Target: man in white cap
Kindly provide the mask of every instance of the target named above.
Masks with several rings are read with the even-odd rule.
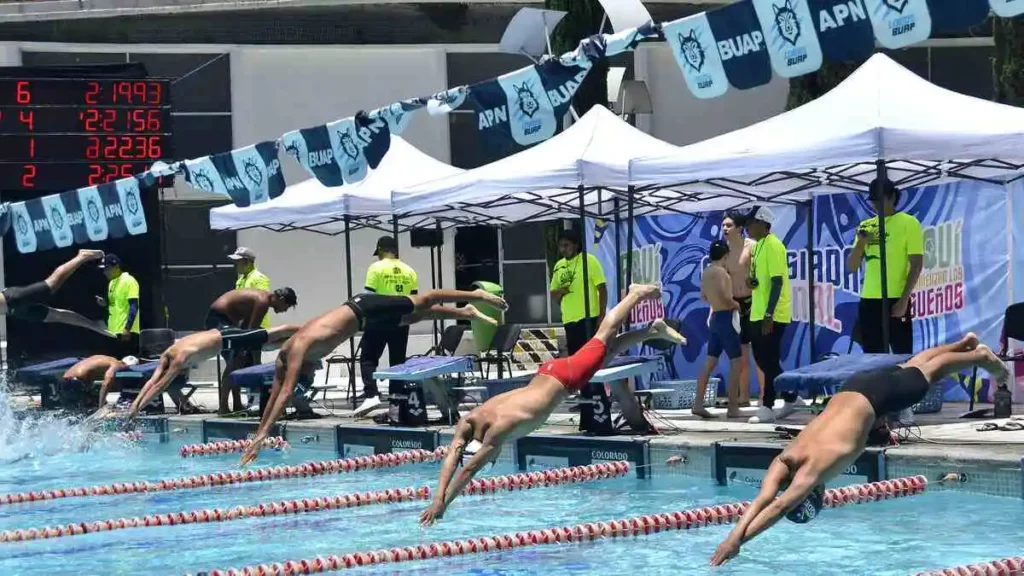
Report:
[[[772,410],[777,396],[773,382],[782,373],[781,360],[781,344],[792,317],[789,272],[786,247],[780,239],[770,232],[776,217],[771,210],[763,206],[755,209],[748,218],[745,225],[749,236],[756,242],[751,252],[751,266],[747,284],[751,288],[750,335],[753,354],[757,365],[764,374],[764,387],[762,404],[755,416],[750,419],[750,423],[769,423],[792,414],[797,405],[797,396],[791,393],[782,394],[785,404],[778,412]]]
[[[271,284],[269,278],[255,267],[256,255],[252,249],[245,247],[239,247],[228,258],[234,262],[236,271],[238,275],[235,286],[235,290],[248,289],[262,290],[267,292],[271,292]],[[260,327],[269,328],[269,314],[261,320]]]

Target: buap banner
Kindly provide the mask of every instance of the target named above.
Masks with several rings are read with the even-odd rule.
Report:
[[[6,215],[0,215],[0,230],[5,220],[11,229],[18,252],[28,253],[132,235],[145,234],[148,229],[141,197],[141,189],[153,184],[151,178],[145,176],[127,178],[100,185],[26,201],[7,204]]]
[[[194,187],[207,192],[229,197],[236,206],[244,207],[254,204],[262,203],[281,195],[286,188],[278,157],[278,147],[276,142],[268,141],[229,152],[217,154],[183,162],[182,171],[187,182]]]
[[[921,221],[925,238],[924,267],[912,299],[915,351],[953,341],[972,331],[995,350],[998,346],[1003,314],[1014,290],[1009,272],[1011,234],[1024,237],[1024,218],[1008,215],[1010,197],[1004,187],[972,181],[905,191],[898,206]],[[858,345],[850,341],[856,319],[863,269],[851,270],[845,265],[858,224],[874,214],[862,195],[824,195],[815,199],[815,241],[813,250],[808,250],[806,208],[774,207],[777,218],[772,231],[787,245],[794,321],[787,329],[782,349],[784,370],[807,364],[827,353],[861,353]],[[661,284],[664,299],[634,311],[632,322],[642,324],[663,316],[681,319],[688,345],[677,348],[672,361],[681,378],[695,378],[706,355],[708,306],[700,298],[700,281],[711,242],[721,237],[722,213],[714,213],[701,217],[679,215],[636,218],[632,253],[632,282]],[[591,246],[612,282],[615,277],[615,228],[603,222],[591,227],[597,240]],[[808,276],[814,274],[816,342],[814,359],[808,348],[809,293]],[[958,385],[947,387],[945,398],[949,401],[967,401],[970,374],[963,374]],[[992,390],[987,379],[974,383],[981,398],[990,398]],[[620,257],[624,277],[626,224],[619,229]],[[1020,370],[1015,398],[1024,402],[1024,369]],[[1024,291],[1024,280],[1016,291]],[[808,267],[809,254],[814,264]]]

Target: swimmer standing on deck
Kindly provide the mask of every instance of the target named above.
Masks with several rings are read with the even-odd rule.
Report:
[[[783,516],[797,523],[804,523],[814,518],[823,505],[824,484],[856,460],[864,450],[870,436],[878,433],[889,434],[883,422],[887,415],[911,407],[924,397],[932,384],[953,373],[977,366],[986,370],[1004,384],[1009,375],[1006,366],[987,346],[980,345],[974,333],[969,333],[957,343],[939,346],[920,352],[905,363],[895,366],[857,373],[848,379],[819,416],[812,420],[771,464],[764,477],[759,493],[725,541],[721,543],[711,558],[711,565],[719,566],[738,555],[741,546],[772,526]]]
[[[255,460],[276,421],[282,416],[294,390],[304,366],[317,362],[366,327],[385,329],[408,325],[424,320],[437,319],[476,319],[493,324],[498,322],[470,305],[460,308],[440,306],[444,303],[467,302],[486,302],[502,310],[508,307],[504,299],[484,291],[431,290],[420,294],[395,296],[366,293],[356,296],[341,306],[306,323],[282,348],[278,356],[273,383],[268,403],[256,435],[240,460],[243,466]]]
[[[647,340],[663,340],[683,345],[687,341],[663,320],[655,320],[648,327],[620,334],[618,330],[629,317],[630,312],[639,302],[661,298],[660,288],[652,285],[632,285],[626,296],[606,314],[594,337],[572,356],[551,360],[541,366],[536,375],[527,386],[495,396],[460,420],[443,464],[433,503],[420,516],[421,523],[427,527],[442,518],[447,508],[483,466],[496,460],[504,443],[525,436],[543,426],[556,407],[571,394],[579,391],[605,363],[625,351]],[[453,480],[453,475],[461,461],[464,467]]]
[[[717,367],[720,355],[725,351],[730,361],[729,377],[727,386],[728,398],[727,418],[735,418],[740,416],[738,403],[739,401],[742,354],[740,334],[740,304],[732,298],[733,291],[732,282],[726,264],[730,249],[725,241],[717,240],[709,247],[709,256],[711,263],[704,271],[701,282],[701,298],[710,304],[710,312],[707,324],[710,332],[707,347],[707,357],[697,379],[696,399],[692,408],[692,414],[704,418],[715,418],[704,406],[703,401],[712,371]]]

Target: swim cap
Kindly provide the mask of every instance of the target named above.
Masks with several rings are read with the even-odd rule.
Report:
[[[129,366],[135,366],[139,364],[139,359],[134,356],[127,356],[122,359],[123,363]]]
[[[807,497],[795,508],[786,514],[786,518],[795,523],[801,524],[806,523],[816,518],[823,506],[824,492],[824,487],[820,485],[815,487]]]
[[[464,466],[483,446],[482,443],[474,439],[467,444],[462,453],[460,464]],[[494,466],[494,462],[492,461],[485,464],[480,470],[488,470]]]

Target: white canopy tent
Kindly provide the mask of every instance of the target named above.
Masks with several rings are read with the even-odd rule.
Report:
[[[628,160],[633,157],[674,153],[678,147],[657,139],[635,128],[604,107],[595,106],[574,124],[555,137],[516,154],[448,178],[397,190],[392,199],[396,212],[404,216],[415,214],[473,220],[481,224],[499,224],[530,220],[579,217],[581,206],[591,215],[607,215],[611,209],[613,198],[626,192],[628,185]],[[635,208],[639,214],[673,210],[670,206],[659,204],[660,196],[653,194]],[[670,197],[673,202],[679,199],[677,194]]]
[[[399,137],[392,134],[390,148],[376,169],[371,171],[360,183],[330,188],[313,178],[288,187],[282,195],[270,201],[244,208],[229,205],[210,210],[210,224],[212,229],[237,230],[259,227],[280,231],[301,229],[333,235],[344,231],[345,215],[361,226],[372,225],[390,229],[392,192],[397,188],[459,174],[462,170],[436,160]]]
[[[802,201],[814,194],[863,190],[877,176],[879,162],[884,164],[888,177],[902,187],[938,183],[955,179],[1005,179],[1024,165],[1024,109],[970,97],[935,86],[882,54],[876,54],[837,87],[810,103],[757,124],[661,155],[637,158],[630,163],[630,185],[658,190],[667,186],[680,191],[721,193],[736,196],[738,205],[752,200],[775,201]]]

